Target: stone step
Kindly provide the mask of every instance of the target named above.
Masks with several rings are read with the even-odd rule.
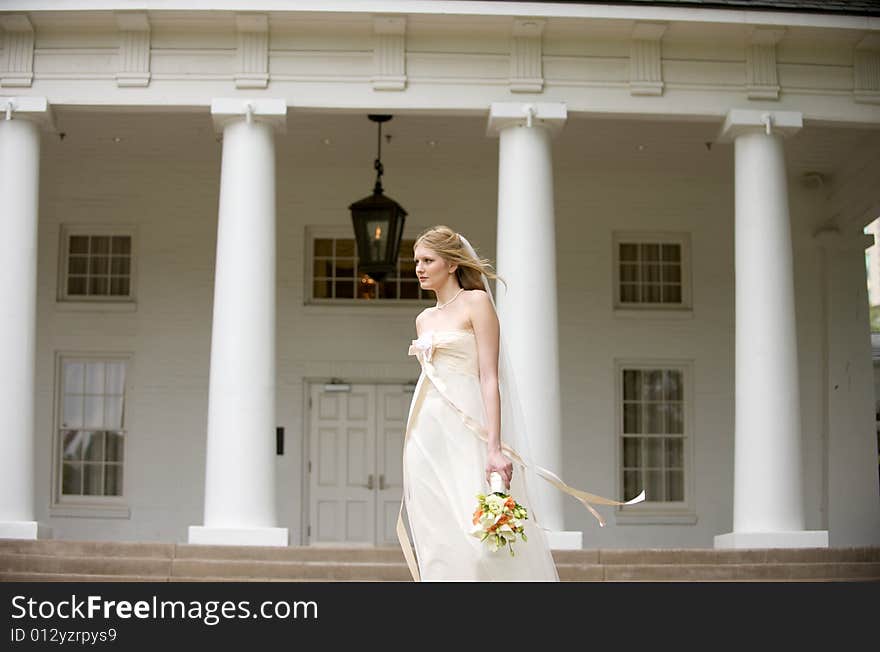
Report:
[[[637,550],[617,549],[606,549],[595,551],[597,558],[595,562],[609,565],[630,564],[697,564],[742,563],[746,564],[771,563],[819,563],[842,562],[880,562],[880,547],[853,547],[846,548],[770,549],[717,550],[713,549],[641,549]],[[555,561],[565,563],[567,559],[565,554],[561,555],[554,554]],[[588,551],[564,551],[574,553],[572,557],[577,558],[579,553]]]
[[[880,563],[865,562],[817,563],[803,563],[723,564],[691,564],[631,565],[621,564],[604,566],[605,581],[783,581],[800,580],[804,581],[845,580],[880,581]]]
[[[407,581],[411,579],[407,566],[403,563],[357,562],[329,562],[323,561],[303,562],[243,561],[219,560],[174,560],[172,568],[172,576],[215,576],[295,580],[306,579],[331,581],[336,580]]]
[[[177,544],[169,543],[92,541],[41,540],[0,539],[0,555],[7,554],[42,554],[46,555],[61,554],[72,556],[128,557],[170,559],[174,556],[174,550]]]
[[[171,574],[172,560],[154,558],[85,556],[3,553],[0,557],[0,572],[17,572],[60,573],[109,576],[123,575],[167,577]]]
[[[162,576],[118,575],[83,574],[31,572],[8,572],[0,571],[0,582],[168,582],[169,578]]]
[[[309,546],[283,547],[259,547],[176,544],[174,552],[174,559],[222,560],[305,561],[345,562],[406,563],[401,548],[376,547],[372,548],[315,547]]]

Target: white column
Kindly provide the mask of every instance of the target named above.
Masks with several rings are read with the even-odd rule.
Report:
[[[520,396],[530,398],[522,404],[527,431],[541,435],[530,437],[531,453],[536,463],[558,473],[562,473],[562,458],[556,263],[555,225],[551,136],[564,125],[567,115],[564,104],[493,103],[490,110],[489,133],[500,135],[497,242],[497,270],[508,284],[497,283],[498,307],[503,333]],[[540,481],[531,491],[541,525],[550,529],[549,542],[553,549],[578,549],[582,547],[582,531],[563,531],[564,494]]]
[[[802,480],[801,426],[791,231],[783,142],[783,137],[797,132],[803,123],[801,113],[730,110],[720,137],[735,144],[735,310],[736,314],[734,507],[733,532],[714,537],[715,548],[827,547],[827,531],[805,532]]]
[[[204,526],[189,527],[189,543],[244,545],[288,545],[288,529],[276,527],[275,480],[275,379],[276,207],[274,129],[284,127],[287,106],[283,100],[258,100],[222,99],[212,101],[212,115],[223,140],[209,385]]]
[[[40,148],[39,122],[49,121],[49,107],[45,98],[25,97],[0,97],[0,209],[4,230],[0,243],[0,257],[6,270],[0,277],[0,391],[7,409],[5,416],[6,422],[0,434],[0,538],[36,539],[51,535],[49,529],[36,523],[34,498],[34,437],[36,308],[37,288],[37,242]]]

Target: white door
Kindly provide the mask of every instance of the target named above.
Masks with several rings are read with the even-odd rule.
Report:
[[[392,545],[396,543],[395,525],[402,493],[401,458],[405,421],[412,393],[401,385],[373,385],[359,384],[350,386],[350,391],[326,391],[323,385],[312,385],[310,394],[309,485],[310,502],[308,540],[311,545],[342,545],[359,546]]]

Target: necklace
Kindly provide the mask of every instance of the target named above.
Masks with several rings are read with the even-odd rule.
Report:
[[[460,288],[458,292],[453,296],[453,298],[446,302],[442,304],[438,304],[436,307],[438,310],[443,308],[453,302],[459,295],[464,289],[465,288]]]

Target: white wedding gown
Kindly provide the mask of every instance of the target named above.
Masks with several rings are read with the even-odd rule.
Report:
[[[476,494],[488,492],[485,476],[487,444],[479,439],[477,432],[486,422],[480,386],[476,339],[472,330],[438,330],[424,334],[412,343],[409,353],[417,357],[423,369],[411,403],[404,444],[403,467],[404,503],[415,550],[414,559],[401,518],[398,522],[398,535],[414,576],[423,581],[558,581],[558,574],[544,532],[535,525],[533,508],[527,501],[522,469],[515,464],[510,494],[530,511],[525,526],[527,542],[517,540],[514,545],[515,557],[504,547],[493,553],[488,545],[468,533],[476,505]]]

